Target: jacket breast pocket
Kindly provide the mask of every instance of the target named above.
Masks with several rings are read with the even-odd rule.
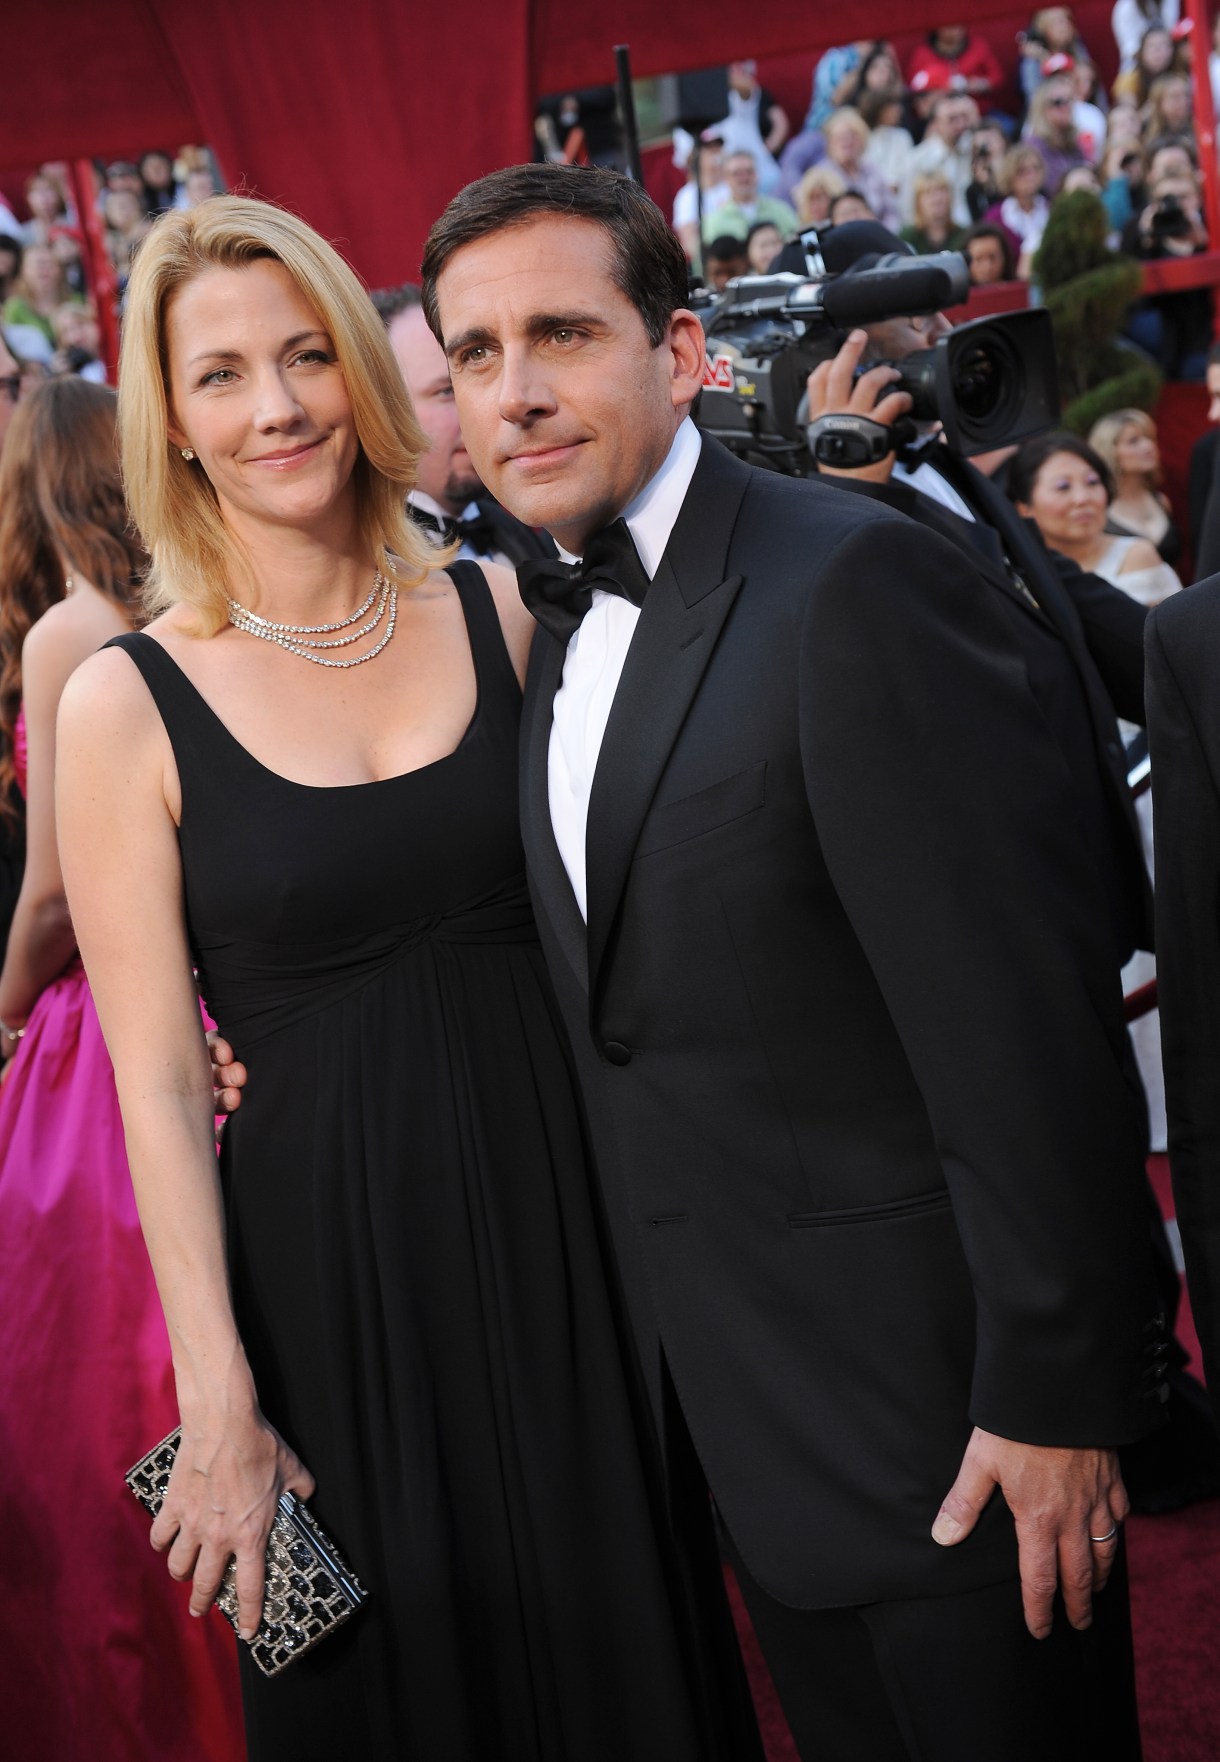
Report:
[[[687,841],[728,824],[760,808],[764,804],[766,760],[682,798],[653,808],[648,817],[636,847],[635,856],[639,858]]]
[[[791,1228],[821,1228],[890,1222],[951,1209],[951,1195],[947,1189],[939,1188],[929,1192],[868,1206],[789,1214],[787,1221]]]

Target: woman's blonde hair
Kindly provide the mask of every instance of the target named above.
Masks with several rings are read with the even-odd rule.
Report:
[[[914,223],[917,228],[924,227],[923,199],[931,189],[942,189],[952,196],[954,188],[948,177],[942,172],[934,170],[918,174],[912,183],[911,206]],[[956,230],[951,215],[948,222],[950,231]]]
[[[793,190],[792,201],[799,219],[804,223],[810,219],[809,203],[812,196],[819,192],[826,196],[828,203],[846,192],[847,184],[842,175],[829,162],[821,162],[804,173]]]
[[[1016,176],[1024,165],[1036,163],[1045,177],[1045,160],[1037,146],[1029,142],[1015,144],[1006,152],[997,172],[997,186],[1001,193],[1006,196],[1012,193]]]
[[[189,211],[170,211],[158,219],[138,251],[128,287],[119,370],[119,433],[128,506],[153,559],[144,590],[150,616],[182,602],[194,608],[205,631],[212,634],[226,618],[226,593],[255,591],[249,564],[223,520],[214,490],[199,465],[185,460],[169,436],[170,408],[166,339],[168,310],[174,295],[210,268],[240,269],[263,260],[281,264],[328,332],[345,379],[359,445],[353,477],[361,533],[379,568],[411,585],[446,559],[409,520],[404,499],[415,482],[417,460],[426,445],[380,319],[355,273],[331,246],[298,217],[271,204],[240,196],[215,196]]]
[[[1088,443],[1106,463],[1117,483],[1121,475],[1118,459],[1118,444],[1125,430],[1133,427],[1146,437],[1157,440],[1157,425],[1148,413],[1132,406],[1105,414],[1095,423],[1088,435]],[[1149,488],[1157,489],[1162,481],[1162,471],[1158,469],[1142,474]]]

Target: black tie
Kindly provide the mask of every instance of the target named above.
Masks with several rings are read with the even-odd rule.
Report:
[[[418,527],[436,534],[442,544],[465,544],[477,555],[491,555],[496,549],[495,530],[491,521],[481,514],[467,519],[456,519],[446,516],[442,518],[411,504],[409,508],[410,517]]]
[[[594,588],[618,595],[634,605],[642,606],[650,584],[625,521],[620,518],[591,538],[579,563],[567,564],[555,559],[530,559],[518,565],[517,576],[522,599],[536,620],[566,645],[590,608]]]

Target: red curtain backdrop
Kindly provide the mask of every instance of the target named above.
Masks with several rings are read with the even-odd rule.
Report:
[[[926,0],[842,0],[832,13],[801,0],[771,0],[747,14],[727,0],[667,9],[650,0],[622,0],[596,17],[581,0],[471,0],[454,7],[361,0],[42,0],[10,11],[3,32],[7,81],[0,121],[0,169],[29,168],[46,158],[131,156],[144,147],[209,142],[230,182],[287,204],[335,241],[372,286],[413,277],[427,228],[458,187],[491,169],[530,156],[533,96],[609,80],[614,42],[628,42],[637,76],[717,65],[736,56],[806,55],[809,68],[824,42],[923,31],[937,10]],[[1029,18],[1009,0],[969,0],[968,13],[1010,58],[1015,30]],[[1110,52],[1109,0],[1085,0],[1076,12],[1100,61]],[[794,128],[804,113],[795,78],[790,101]],[[9,176],[3,186],[20,194],[20,176]]]

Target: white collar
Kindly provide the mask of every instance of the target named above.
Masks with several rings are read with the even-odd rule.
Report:
[[[622,512],[642,565],[650,580],[654,577],[689,488],[701,452],[701,434],[688,416],[680,424],[665,460],[647,484]],[[576,561],[575,555],[559,547],[564,561]]]
[[[408,494],[408,502],[421,511],[430,514],[439,522],[443,524],[455,518],[462,519],[471,517],[471,508],[477,513],[477,507],[472,503],[458,515],[454,516],[433,498],[417,488],[413,488]]]

